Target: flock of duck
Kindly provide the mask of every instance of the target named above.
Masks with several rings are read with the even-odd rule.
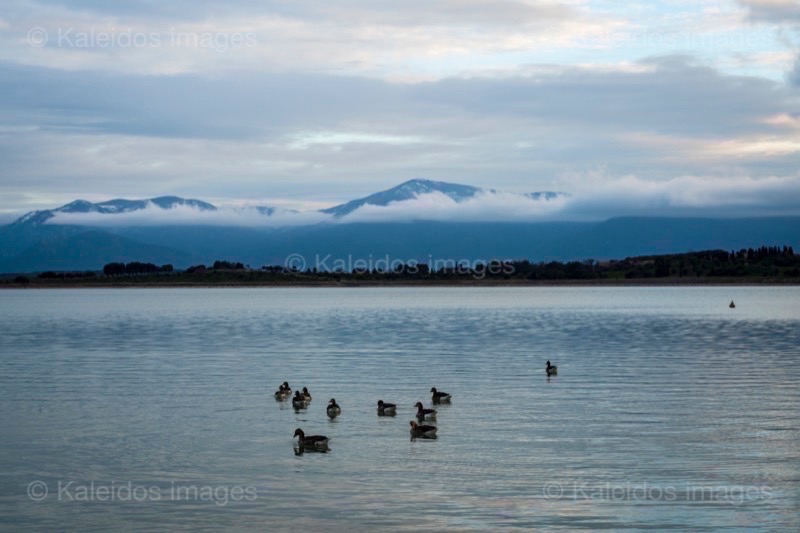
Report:
[[[410,431],[412,438],[436,439],[437,427],[423,422],[436,420],[437,410],[425,407],[422,402],[417,402],[414,406],[417,410],[416,415],[417,421],[410,421]],[[306,386],[292,394],[292,390],[288,382],[284,382],[274,394],[276,401],[285,401],[291,398],[292,406],[297,410],[306,409],[312,401],[312,397]],[[306,435],[302,429],[297,428],[293,436],[298,439],[298,446],[300,451],[327,451],[329,439],[322,435]],[[377,400],[377,416],[395,416],[397,411],[397,404]],[[431,391],[433,404],[449,404],[451,400],[451,395],[433,387]],[[326,410],[328,417],[333,419],[340,415],[342,411],[335,399],[331,398],[328,403]]]
[[[422,402],[418,402],[413,406],[417,409],[416,414],[417,421],[410,421],[410,432],[412,438],[418,438],[433,439],[437,438],[437,427],[423,422],[436,420],[437,410],[425,407]],[[312,401],[312,397],[306,386],[294,392],[294,396],[288,382],[283,382],[273,396],[278,401],[285,401],[291,398],[293,408],[297,410],[306,409]],[[329,439],[322,435],[306,435],[301,428],[297,428],[293,436],[298,439],[298,451],[327,451]],[[397,404],[377,400],[377,416],[395,416],[397,412]],[[429,391],[432,396],[431,400],[433,404],[451,404],[451,394],[433,388]],[[327,416],[332,419],[338,417],[343,411],[334,398],[330,398],[326,410]],[[545,369],[548,379],[557,375],[557,367],[548,360]]]

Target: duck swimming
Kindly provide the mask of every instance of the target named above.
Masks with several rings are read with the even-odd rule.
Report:
[[[378,404],[377,411],[379,416],[395,416],[396,412],[396,405],[391,403],[387,403],[382,400],[379,400],[377,406]]]
[[[551,376],[557,375],[557,366],[551,365],[551,362],[548,360],[546,364],[546,373],[548,377]]]
[[[299,437],[299,445],[303,448],[313,450],[326,450],[328,447],[328,437],[319,435],[314,435],[306,436],[302,429],[298,428],[294,433],[294,437]]]
[[[451,395],[447,393],[442,391],[438,391],[434,386],[430,391],[432,394],[432,401],[434,404],[443,403],[450,403],[451,399]]]
[[[308,387],[303,387],[302,392],[302,394],[304,398],[307,403],[311,401],[313,399],[312,398],[307,388]]]
[[[283,382],[283,387],[287,394],[290,395],[292,392],[292,390],[287,381]]]
[[[340,406],[336,402],[336,400],[332,398],[329,402],[329,404],[327,407],[327,414],[330,418],[334,418],[341,414],[341,410]]]
[[[437,428],[435,426],[427,425],[420,425],[414,421],[410,421],[410,425],[411,427],[410,431],[412,438],[430,438],[435,439],[436,437]]]
[[[289,395],[290,394],[286,392],[284,385],[280,385],[279,390],[275,392],[274,396],[276,400],[281,401],[285,400]]]
[[[437,411],[433,409],[426,409],[421,402],[417,402],[414,407],[417,407],[417,413],[416,415],[419,420],[435,420]]]
[[[305,398],[300,391],[295,391],[295,395],[292,399],[292,404],[295,409],[302,409],[307,407],[308,403]]]

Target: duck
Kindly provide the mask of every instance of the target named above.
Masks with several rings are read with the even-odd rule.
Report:
[[[303,430],[297,427],[293,437],[298,437],[300,447],[312,450],[326,450],[328,447],[328,437],[319,435],[314,435],[306,436]]]
[[[287,392],[284,386],[285,385],[280,385],[279,390],[275,392],[274,396],[276,400],[282,401],[286,399],[289,395],[290,393]]]
[[[379,416],[395,416],[396,412],[396,405],[391,403],[387,403],[380,399],[377,404],[378,405],[377,410]]]
[[[308,387],[303,387],[302,392],[302,394],[304,398],[307,403],[311,401],[313,399],[312,398],[307,388]]]
[[[283,387],[287,395],[291,395],[292,391],[291,387],[289,385],[287,381],[283,382]]]
[[[430,392],[432,393],[432,401],[434,404],[443,403],[450,403],[451,399],[451,394],[441,391],[437,391],[436,387],[433,387]]]
[[[334,398],[329,401],[329,405],[327,407],[327,414],[330,418],[334,418],[341,414],[341,409]]]
[[[427,425],[420,425],[414,421],[410,421],[410,425],[411,427],[410,431],[412,438],[420,437],[423,438],[430,438],[435,439],[436,437],[437,428],[435,426]]]
[[[548,377],[551,376],[557,375],[557,366],[553,365],[550,364],[552,363],[548,360],[546,363],[546,373]]]
[[[421,402],[417,402],[414,407],[417,407],[417,415],[416,415],[419,420],[435,420],[437,411],[433,409],[426,409]]]
[[[295,391],[295,395],[292,399],[292,404],[295,409],[302,409],[307,407],[308,403],[305,398],[300,391]]]

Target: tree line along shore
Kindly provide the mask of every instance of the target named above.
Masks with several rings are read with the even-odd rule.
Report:
[[[486,263],[450,262],[435,268],[421,262],[393,263],[390,269],[368,268],[357,261],[351,270],[334,270],[300,269],[275,265],[252,268],[239,262],[217,261],[210,265],[197,265],[181,270],[165,265],[134,261],[127,263],[107,263],[101,271],[49,271],[32,274],[9,274],[0,278],[0,283],[6,287],[155,286],[364,285],[498,285],[583,284],[590,285],[647,284],[658,285],[681,284],[767,283],[800,284],[800,256],[795,255],[792,246],[763,246],[733,251],[715,250],[664,255],[632,257],[620,260],[600,261],[592,260],[561,262],[534,262],[527,260],[497,260]]]

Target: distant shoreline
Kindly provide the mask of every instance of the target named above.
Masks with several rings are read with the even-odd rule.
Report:
[[[766,286],[785,287],[800,286],[800,281],[779,280],[771,278],[719,278],[713,279],[691,278],[660,278],[656,279],[633,279],[629,280],[613,279],[571,280],[414,280],[409,279],[386,281],[364,280],[324,280],[314,281],[310,280],[262,281],[257,282],[233,281],[214,283],[206,281],[185,281],[177,282],[165,279],[163,282],[126,280],[111,280],[104,282],[76,280],[73,282],[32,280],[27,284],[10,282],[0,283],[0,289],[100,289],[104,288],[123,289],[141,289],[163,288],[168,289],[191,288],[367,288],[390,287],[429,287],[433,288],[454,287],[473,288],[492,287],[656,287],[753,286]]]
[[[101,271],[48,271],[37,273],[0,276],[0,288],[185,288],[290,287],[570,287],[749,286],[800,286],[800,256],[795,255],[792,248],[775,246],[731,252],[716,250],[661,256],[645,256],[601,263],[593,260],[566,262],[533,263],[526,260],[494,261],[484,264],[466,266],[454,263],[446,267],[431,268],[425,263],[400,263],[387,270],[362,267],[335,270],[299,269],[275,265],[252,269],[240,262],[216,261],[211,266],[197,265],[176,272],[171,265],[159,265],[137,261],[126,263],[116,262],[106,264]]]

